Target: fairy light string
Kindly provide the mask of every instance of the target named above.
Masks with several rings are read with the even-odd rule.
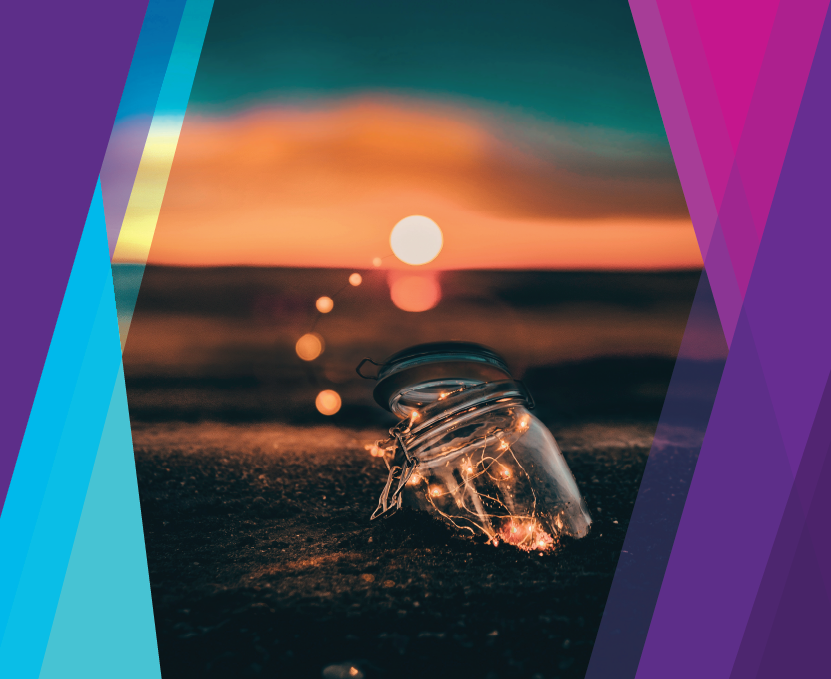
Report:
[[[402,437],[409,435],[419,418],[418,410],[391,429],[388,439],[365,446],[372,456],[383,458],[390,474],[372,519],[390,515],[402,506],[403,491],[407,485],[423,494],[433,511],[457,529],[474,537],[482,534],[494,547],[504,542],[525,551],[545,552],[553,549],[559,541],[559,533],[550,534],[542,525],[537,515],[537,498],[530,475],[517,457],[508,438],[516,434],[522,434],[529,428],[530,416],[522,414],[513,432],[497,428],[482,439],[481,444],[466,444],[464,448],[475,446],[476,451],[458,460],[451,450],[443,466],[431,464],[429,474],[435,478],[431,484],[419,470],[419,460],[407,450]],[[532,499],[529,513],[517,511],[512,502],[513,492],[520,483]],[[459,512],[451,513],[440,505],[451,497]],[[486,481],[498,491],[494,494],[477,484],[477,480]],[[558,514],[552,522],[560,531],[563,527],[563,522]],[[416,489],[423,483],[428,483],[425,490]],[[403,463],[395,464],[398,457],[403,457]],[[396,491],[391,490],[397,480]]]
[[[323,316],[328,314],[334,310],[335,300],[350,288],[356,288],[362,285],[364,277],[359,272],[354,272],[348,276],[347,282],[330,296],[326,295],[317,298],[314,303],[316,312],[312,323],[307,333],[298,338],[295,344],[295,352],[302,361],[308,365],[316,361],[325,351],[326,343],[323,336],[316,331]],[[340,410],[341,402],[340,395],[332,389],[325,389],[316,395],[315,406],[320,413],[329,416],[333,415]],[[317,372],[309,366],[307,370],[309,379],[315,386],[320,383]],[[373,261],[376,267],[381,265],[383,259],[392,255],[381,258],[376,257]]]

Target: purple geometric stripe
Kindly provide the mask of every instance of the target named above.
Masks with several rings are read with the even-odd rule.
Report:
[[[700,345],[719,343],[724,358],[728,353],[706,272],[701,277],[661,415],[602,620],[586,677],[590,679],[628,679],[635,675],[696,463],[724,366],[724,359],[704,362],[693,359]]]
[[[806,519],[812,506],[817,507],[822,500],[826,503],[831,496],[831,466],[828,453],[831,446],[831,379],[826,386],[802,460],[783,515],[769,560],[730,677],[734,679],[757,676],[785,587],[805,525]],[[823,545],[828,550],[827,522],[813,545],[819,550]],[[823,594],[821,585],[815,596]]]
[[[775,622],[761,662],[760,671],[756,676],[760,679],[780,679],[784,677],[813,678],[825,678],[831,675],[831,662],[828,645],[831,634],[831,607],[827,592],[823,586],[823,575],[809,531],[805,528],[802,532],[790,574],[784,590]],[[831,517],[825,510],[823,518],[827,521]],[[828,480],[826,475],[825,484],[828,489]]]
[[[3,323],[4,386],[0,402],[4,422],[0,429],[0,506],[3,505],[67,283],[145,11],[147,0],[86,0],[82,2],[5,2],[0,13],[0,61],[6,65],[3,91],[2,126],[7,132],[3,156],[4,224],[4,260],[0,270],[0,285],[3,291],[0,313]]]
[[[816,618],[828,613],[828,567],[826,492],[814,492],[808,526],[817,526],[815,535],[798,530],[797,544],[780,539],[781,552],[773,550],[793,484],[793,465],[799,463],[827,381],[831,338],[826,309],[831,286],[831,271],[826,262],[830,246],[827,187],[831,181],[827,159],[831,151],[827,122],[831,117],[831,104],[827,84],[831,75],[831,39],[826,21],[809,76],[735,336],[639,668],[641,677],[729,677],[746,629],[759,630],[747,624],[764,574],[780,580],[766,585],[766,592],[783,592],[769,636],[778,643],[767,644],[761,660],[752,657],[753,641],[749,636],[741,667],[756,666],[783,676],[812,676],[818,666],[828,668],[824,648],[810,646],[825,629]],[[810,616],[800,618],[799,607],[805,605]],[[825,466],[818,483],[828,483]],[[756,611],[771,610],[762,601]],[[792,565],[787,567],[788,553],[794,554]]]
[[[827,311],[831,280],[827,259],[831,246],[827,192],[831,179],[827,159],[831,144],[827,121],[831,113],[831,99],[827,84],[831,75],[831,21],[826,20],[770,216],[768,228],[756,265],[778,270],[779,276],[755,279],[745,304],[763,361],[792,469],[797,469],[796,478],[733,673],[737,677],[756,676],[751,673],[759,667],[765,676],[789,661],[771,647],[784,643],[795,656],[790,662],[795,676],[808,676],[818,668],[831,669],[827,655],[805,643],[819,630],[828,630],[831,590],[831,552],[828,528],[831,517],[831,392],[829,373],[831,369],[831,320]],[[782,275],[797,294],[783,295],[779,281]],[[817,391],[824,394],[814,414]],[[810,225],[794,234],[793,224]],[[795,666],[797,658],[804,666]]]
[[[792,477],[748,323],[741,314],[694,475],[638,669],[638,679],[673,678],[728,677],[792,483]]]
[[[831,365],[831,264],[831,207],[829,203],[831,180],[831,47],[831,22],[826,18],[768,221],[744,307],[753,333],[792,470],[795,475]]]
[[[737,158],[733,164],[719,212],[719,222],[722,228],[732,267],[742,299],[746,293],[761,237],[754,224],[741,175],[739,171]]]
[[[717,307],[728,346],[732,345],[736,324],[742,305],[742,294],[735,276],[730,255],[724,235],[720,219],[716,221],[705,262],[705,267],[711,280]]]

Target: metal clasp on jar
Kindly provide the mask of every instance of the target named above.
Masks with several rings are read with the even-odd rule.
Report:
[[[409,429],[410,421],[406,420],[393,427],[390,431],[390,438],[386,441],[379,442],[379,447],[388,449],[390,440],[393,444],[392,464],[385,454],[383,458],[389,469],[389,476],[380,496],[378,506],[369,519],[373,520],[385,516],[390,516],[401,508],[403,499],[401,494],[405,486],[414,474],[419,461],[410,454],[402,440],[402,432]],[[397,457],[399,448],[405,461],[399,465],[394,464]],[[397,484],[394,491],[390,494],[390,491],[397,478]]]

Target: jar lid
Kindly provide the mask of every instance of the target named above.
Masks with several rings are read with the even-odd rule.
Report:
[[[448,380],[455,380],[471,383],[482,383],[513,378],[503,358],[492,349],[472,342],[448,341],[416,345],[395,353],[380,365],[377,375],[377,384],[373,392],[374,399],[382,407],[390,411],[390,398],[405,389],[424,383]],[[365,359],[358,367],[358,373],[365,378],[360,369],[369,359]]]

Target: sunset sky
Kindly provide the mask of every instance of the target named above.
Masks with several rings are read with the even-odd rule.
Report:
[[[426,215],[438,223],[444,234],[444,250],[428,267],[441,269],[474,268],[660,269],[699,267],[701,260],[627,3],[606,1],[576,8],[553,2],[360,2],[284,3],[218,0],[214,8],[150,254],[150,263],[197,265],[260,265],[370,267],[374,257],[383,257],[385,265],[405,267],[389,255],[389,233],[397,221],[412,214]]]

